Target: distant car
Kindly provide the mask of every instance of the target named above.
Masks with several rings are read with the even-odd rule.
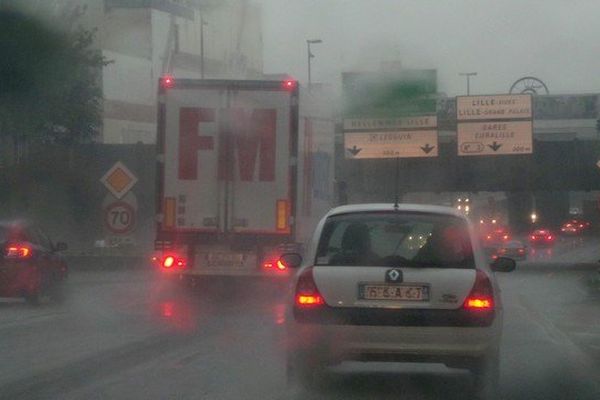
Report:
[[[45,303],[53,297],[60,297],[59,284],[66,279],[69,272],[64,257],[59,253],[67,248],[66,244],[60,243],[53,244],[46,234],[38,227],[26,222],[14,221],[16,222],[0,222],[0,248],[2,252],[0,259],[0,297],[23,297],[30,303],[34,304]]]
[[[484,243],[503,243],[509,241],[511,238],[508,228],[504,226],[496,226],[489,230],[483,232],[483,237]]]
[[[537,229],[532,232],[529,237],[529,241],[532,246],[549,246],[553,245],[556,239],[556,235],[553,234],[550,230],[546,229]]]
[[[508,242],[502,246],[497,250],[497,257],[507,257],[516,260],[527,260],[527,247],[521,241],[513,240]]]
[[[279,261],[291,268],[302,267],[295,278],[290,304],[290,317],[287,327],[287,371],[289,381],[311,385],[323,368],[345,361],[375,361],[443,363],[451,367],[469,369],[473,374],[478,399],[491,397],[497,392],[500,342],[502,327],[502,305],[494,271],[507,272],[514,270],[515,261],[507,258],[498,258],[491,267],[475,242],[476,234],[466,218],[453,208],[416,205],[366,204],[339,207],[329,212],[321,221],[316,230],[310,252],[304,262],[299,254],[284,254]],[[415,238],[422,238],[415,247]]]
[[[581,219],[570,219],[564,223],[561,227],[561,233],[567,235],[578,235],[582,234],[588,230],[591,226],[591,222]]]

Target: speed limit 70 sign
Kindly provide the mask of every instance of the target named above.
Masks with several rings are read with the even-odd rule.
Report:
[[[105,208],[104,221],[107,228],[110,232],[117,234],[124,234],[129,232],[135,227],[135,209],[129,204],[122,201],[118,201],[110,204]]]

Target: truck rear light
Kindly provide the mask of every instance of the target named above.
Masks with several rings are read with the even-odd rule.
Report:
[[[493,310],[494,306],[493,289],[490,279],[482,270],[476,270],[476,277],[475,282],[471,291],[463,303],[463,308],[469,310],[478,311]]]
[[[283,271],[287,269],[287,266],[280,260],[279,259],[276,263],[276,266],[278,270]]]
[[[25,259],[30,257],[32,252],[31,246],[23,245],[18,244],[16,245],[10,245],[6,247],[5,251],[5,255],[7,258],[20,259]]]
[[[175,228],[176,216],[176,199],[173,197],[166,197],[163,204],[164,206],[164,213],[163,226],[167,229],[171,229]]]
[[[173,267],[175,263],[175,258],[172,256],[167,256],[163,261],[163,267],[168,269]]]
[[[290,91],[296,89],[297,85],[297,81],[292,79],[287,79],[282,82],[282,88]]]
[[[162,264],[163,268],[167,269],[178,268],[185,268],[187,265],[186,259],[184,258],[172,255],[168,255],[163,259]]]
[[[162,88],[167,89],[173,88],[175,84],[175,80],[173,76],[171,75],[166,75],[162,76],[160,81]]]
[[[286,200],[277,200],[276,205],[276,229],[279,231],[287,231],[289,228],[289,202]]]
[[[313,277],[313,268],[308,268],[299,276],[296,287],[295,296],[295,303],[296,307],[303,308],[319,306],[326,304],[317,287]]]

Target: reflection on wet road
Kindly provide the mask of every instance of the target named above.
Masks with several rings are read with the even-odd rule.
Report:
[[[435,365],[381,364],[348,363],[331,370],[322,388],[317,393],[307,393],[286,386],[284,366],[285,328],[285,286],[253,281],[223,281],[201,285],[192,291],[162,280],[148,272],[75,272],[70,282],[70,296],[66,304],[35,308],[20,302],[0,301],[0,349],[3,361],[0,366],[0,399],[277,399],[297,398],[308,399],[464,399],[469,393],[470,376],[464,372]],[[552,249],[536,249],[536,262],[520,263],[516,273],[500,276],[505,308],[505,329],[501,359],[501,395],[503,399],[600,399],[600,352],[593,352],[600,344],[600,302],[590,299],[581,282],[597,266],[593,264],[578,264],[585,257],[596,262],[598,241],[587,239],[580,243],[560,242]]]

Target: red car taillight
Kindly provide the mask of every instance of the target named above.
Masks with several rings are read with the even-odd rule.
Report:
[[[463,308],[474,311],[485,310],[494,310],[494,303],[493,288],[490,279],[483,271],[477,270],[475,282],[471,291],[463,303]]]
[[[313,277],[313,272],[312,268],[308,268],[299,276],[296,288],[294,301],[296,306],[302,308],[312,307],[324,305],[325,301],[319,292]]]
[[[10,245],[6,247],[5,251],[5,255],[7,258],[18,259],[25,259],[30,257],[32,253],[32,248],[26,245],[16,244],[18,245]]]

